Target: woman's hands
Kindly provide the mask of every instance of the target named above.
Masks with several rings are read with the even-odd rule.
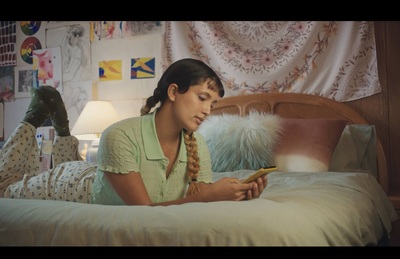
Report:
[[[133,172],[126,174],[119,174],[104,172],[105,176],[121,198],[127,205],[145,205],[156,206],[160,205],[165,206],[175,204],[181,204],[189,202],[202,202],[225,201],[237,201],[254,199],[259,197],[264,189],[267,185],[267,176],[265,175],[259,177],[254,181],[247,183],[243,183],[240,179],[232,177],[225,177],[211,184],[207,184],[200,182],[198,183],[201,191],[195,194],[176,200],[161,202],[156,204],[152,203],[139,173]]]
[[[265,175],[258,177],[255,181],[248,183],[251,184],[252,184],[252,188],[247,192],[247,200],[250,200],[255,198],[259,198],[259,197],[267,185],[268,182],[267,175]]]
[[[249,183],[243,183],[237,178],[229,177],[225,177],[204,188],[204,191],[200,192],[205,196],[203,198],[207,201],[218,201],[229,200],[233,201],[248,200],[254,199],[259,197],[264,189],[267,185],[267,177],[268,176],[264,175]]]

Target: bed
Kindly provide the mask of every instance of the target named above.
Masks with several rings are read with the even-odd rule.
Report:
[[[278,165],[277,171],[268,174],[268,185],[259,199],[237,202],[193,203],[168,207],[128,206],[111,206],[43,200],[0,199],[0,245],[7,246],[192,246],[370,246],[387,244],[393,223],[398,217],[386,194],[388,189],[386,159],[380,142],[376,135],[374,127],[347,105],[326,98],[303,94],[273,93],[225,97],[217,103],[207,121],[199,130],[206,140],[213,160],[213,180],[226,176],[245,178],[260,166]],[[224,156],[232,161],[227,162],[221,160]],[[230,152],[221,153],[220,147]]]

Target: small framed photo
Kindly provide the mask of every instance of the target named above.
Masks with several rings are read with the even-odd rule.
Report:
[[[34,69],[33,70],[31,66],[26,66],[22,67],[15,67],[15,88],[14,86],[15,92],[15,98],[26,98],[31,97],[31,88],[38,88],[38,70]]]

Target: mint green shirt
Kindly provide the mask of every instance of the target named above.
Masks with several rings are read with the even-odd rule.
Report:
[[[126,174],[130,172],[139,172],[142,178],[151,200],[154,203],[178,199],[184,197],[188,186],[187,163],[187,155],[182,132],[181,141],[178,157],[168,178],[166,178],[166,170],[168,163],[168,159],[164,155],[157,137],[155,125],[155,112],[144,116],[130,118],[120,121],[110,126],[102,133],[97,154],[98,166],[92,190],[92,203],[98,204],[119,205],[125,204],[106,179],[103,172],[106,171],[114,173]],[[207,183],[212,182],[210,154],[203,136],[195,132],[198,148],[198,153],[200,161],[200,170],[198,176],[198,181],[203,181]]]

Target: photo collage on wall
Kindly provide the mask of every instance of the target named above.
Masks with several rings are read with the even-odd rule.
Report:
[[[163,28],[163,23],[159,21],[95,21],[91,23],[91,41],[94,42],[111,40],[116,39],[126,39],[133,38],[140,35],[147,35],[161,32]],[[155,57],[136,57],[130,59],[130,79],[155,78]],[[124,72],[123,60],[100,60],[98,69],[99,73],[98,81],[122,80]]]

